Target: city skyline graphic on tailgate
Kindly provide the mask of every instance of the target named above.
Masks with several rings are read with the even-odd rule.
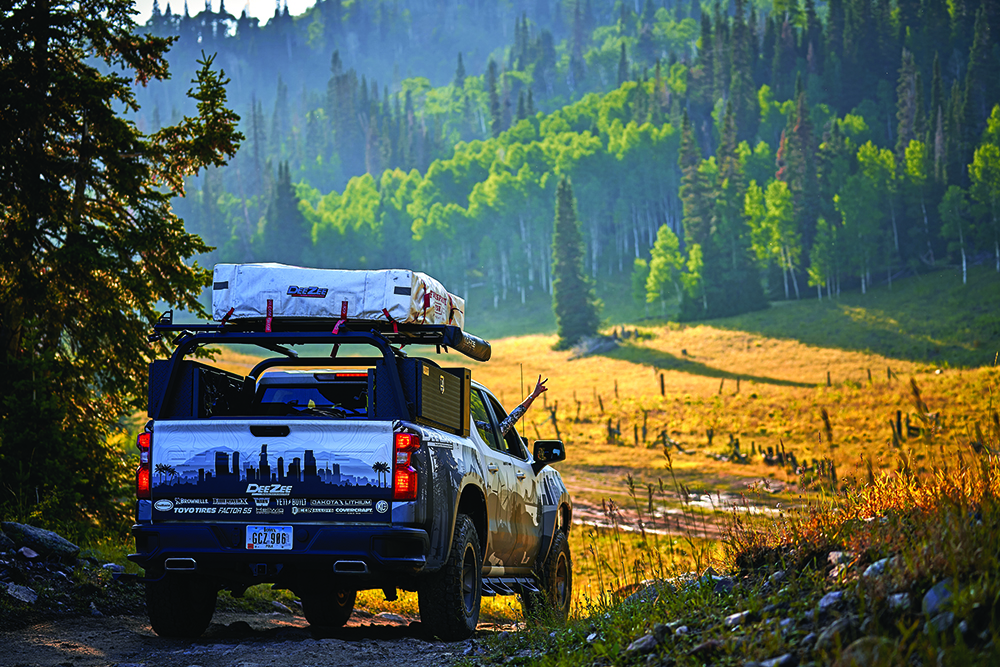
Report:
[[[154,465],[152,473],[153,486],[160,492],[195,492],[210,494],[232,493],[247,494],[249,485],[294,486],[297,491],[321,491],[354,487],[359,489],[386,488],[392,483],[385,471],[390,468],[384,460],[370,463],[358,458],[322,451],[318,460],[314,449],[270,443],[256,445],[256,451],[241,451],[225,447],[201,451],[182,462],[174,463],[161,462]]]

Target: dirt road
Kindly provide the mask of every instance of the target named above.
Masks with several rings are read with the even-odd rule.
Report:
[[[401,617],[352,618],[347,627],[327,633],[314,633],[301,616],[281,613],[267,614],[217,612],[208,631],[198,641],[163,639],[154,634],[144,616],[76,616],[35,624],[16,631],[0,632],[0,666],[77,667],[243,667],[333,665],[353,666],[432,667],[450,664],[478,650],[477,639],[456,643],[445,643],[427,639],[419,624]]]

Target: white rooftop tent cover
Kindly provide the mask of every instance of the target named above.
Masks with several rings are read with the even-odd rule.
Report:
[[[464,326],[465,300],[449,293],[440,282],[425,274],[405,269],[366,270],[335,270],[304,268],[272,263],[251,264],[216,264],[214,271],[213,298],[213,318],[217,321],[256,318],[288,318],[344,320],[376,320],[418,324]]]

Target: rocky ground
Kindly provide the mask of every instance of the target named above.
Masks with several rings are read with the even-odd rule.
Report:
[[[193,665],[247,667],[273,665],[391,665],[395,667],[445,665],[479,652],[481,637],[492,633],[481,629],[478,638],[460,643],[443,643],[428,637],[416,620],[388,613],[376,615],[357,609],[346,627],[333,632],[314,632],[299,611],[277,602],[258,601],[256,608],[220,596],[219,607],[207,632],[196,641],[159,638],[153,633],[146,618],[142,585],[128,578],[114,578],[124,570],[119,564],[105,563],[51,532],[5,522],[0,537],[0,666],[87,667],[189,667]]]

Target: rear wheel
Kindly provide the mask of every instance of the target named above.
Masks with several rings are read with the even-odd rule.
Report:
[[[356,599],[357,592],[353,590],[321,588],[303,592],[300,596],[303,612],[308,622],[313,626],[334,628],[343,626],[352,614]]]
[[[482,585],[481,573],[482,559],[478,535],[472,520],[467,515],[459,514],[451,549],[447,560],[441,570],[427,579],[418,590],[418,603],[421,620],[427,631],[447,641],[456,641],[468,638],[475,632],[480,612]]]
[[[522,606],[526,621],[546,623],[553,622],[561,624],[567,620],[572,594],[572,563],[567,534],[561,530],[557,529],[549,552],[539,572],[540,593],[526,593],[521,596]]]
[[[218,588],[203,578],[192,575],[168,575],[159,580],[146,583],[146,607],[152,628],[157,635],[164,637],[176,637],[191,638],[200,636],[208,627],[215,610]]]

